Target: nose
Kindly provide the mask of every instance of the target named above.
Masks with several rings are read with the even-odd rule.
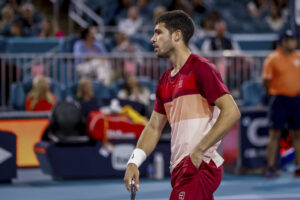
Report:
[[[153,44],[156,40],[155,35],[153,35],[151,39],[151,41]]]

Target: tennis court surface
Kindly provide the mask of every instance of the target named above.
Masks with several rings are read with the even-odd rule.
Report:
[[[18,179],[13,180],[12,184],[0,184],[0,199],[3,200],[129,200],[130,196],[123,184],[122,179],[105,179],[87,180],[65,181],[58,181],[52,180],[49,176],[43,175],[39,169],[22,169],[18,171]],[[285,173],[274,179],[266,179],[261,176],[248,175],[240,176],[225,174],[222,183],[219,188],[215,193],[215,200],[300,200],[300,178],[294,178],[291,173]],[[140,185],[140,189],[137,193],[137,200],[167,200],[171,191],[170,180],[171,179],[168,178],[158,181],[146,179],[141,179]]]

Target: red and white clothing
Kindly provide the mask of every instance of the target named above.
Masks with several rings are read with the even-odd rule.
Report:
[[[204,58],[195,54],[191,54],[184,65],[176,75],[172,77],[171,75],[172,67],[163,74],[158,82],[156,94],[156,102],[154,108],[156,112],[166,115],[172,129],[171,134],[171,164],[170,168],[172,173],[174,168],[178,165],[183,158],[191,153],[194,148],[209,131],[212,127],[218,117],[220,110],[214,105],[214,101],[223,94],[229,92],[222,80],[220,75],[213,64]],[[223,162],[223,159],[216,151],[220,142],[219,142],[206,151],[202,160],[208,164],[212,160],[217,167],[221,166]]]

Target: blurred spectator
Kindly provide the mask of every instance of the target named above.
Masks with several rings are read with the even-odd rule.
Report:
[[[12,8],[8,5],[4,7],[1,12],[0,30],[0,35],[7,36],[10,34],[10,27],[13,21],[14,16],[14,12]]]
[[[205,40],[203,43],[202,47],[202,51],[210,51],[229,50],[239,50],[238,44],[226,35],[227,25],[226,27],[226,22],[222,20],[216,22],[214,28],[215,26],[215,36]]]
[[[118,98],[123,99],[131,100],[132,101],[136,101],[145,105],[149,105],[150,93],[149,89],[139,84],[138,79],[135,74],[131,73],[127,73],[125,77],[125,81],[124,88],[120,90],[118,94]]]
[[[159,17],[162,13],[166,11],[166,8],[163,6],[157,6],[153,11],[153,20],[152,18],[153,22],[154,24],[155,22],[157,17]]]
[[[284,17],[287,17],[289,14],[289,4],[288,6],[289,1],[287,0],[272,0],[271,3],[272,4],[279,9]]]
[[[83,56],[87,56],[94,53],[97,54],[106,54],[107,51],[103,43],[99,41],[96,41],[95,36],[97,31],[95,27],[90,26],[81,33],[81,40],[76,41],[73,48],[73,54],[77,57],[75,61],[77,66],[76,67],[76,72],[81,76],[86,76],[91,78],[96,79],[100,82],[108,86],[111,82],[112,75],[111,64],[109,60],[104,58],[86,57],[85,60]]]
[[[82,112],[85,118],[87,118],[90,112],[94,110],[98,110],[100,107],[99,100],[94,97],[94,93],[92,81],[88,78],[81,78],[78,85],[77,89],[76,98],[79,102],[80,103]]]
[[[191,15],[192,8],[189,2],[185,0],[173,0],[168,8],[169,11],[174,10],[182,10]]]
[[[140,18],[139,12],[139,8],[136,6],[131,6],[128,11],[128,15],[126,19],[121,20],[118,25],[118,31],[121,32],[125,33],[130,36],[136,34],[138,30],[142,27],[143,20],[141,16]]]
[[[8,0],[8,4],[12,7],[15,13],[20,13],[21,11],[21,10],[20,6],[22,2],[26,2],[22,0]]]
[[[201,29],[197,31],[197,36],[201,38],[205,37],[206,36],[213,36],[215,32],[215,27],[214,27],[217,22],[222,20],[222,19],[218,11],[212,11],[209,15],[202,20],[200,24]]]
[[[249,2],[248,1],[247,8],[249,13],[253,18],[257,18],[261,17],[262,14],[266,11],[267,11],[267,10],[269,6],[267,2],[265,1],[267,0],[253,0]]]
[[[271,29],[276,32],[281,31],[284,26],[286,22],[286,18],[283,16],[281,11],[280,8],[273,4],[271,4],[270,13],[270,15],[265,18],[266,21]]]
[[[155,5],[152,1],[148,0],[137,0],[136,5],[138,7],[140,15],[142,16],[145,21],[151,21],[153,17],[153,12]]]
[[[279,140],[284,129],[288,128],[291,135],[292,141],[295,151],[296,168],[294,176],[300,177],[300,97],[300,56],[296,51],[297,45],[297,41],[296,37],[291,30],[289,30],[280,35],[280,45],[264,62],[262,74],[263,83],[270,97],[269,106],[269,121],[270,125],[269,134],[269,141],[267,149],[267,161],[268,167],[265,176],[269,178],[273,178],[277,175],[276,170],[276,160],[278,149]]]
[[[206,12],[206,8],[203,2],[203,0],[192,0],[192,4],[193,12],[194,13],[201,15]]]
[[[200,24],[200,29],[197,29],[196,35],[198,36],[196,37],[203,38],[208,36],[211,37],[213,36],[215,32],[214,31],[214,22],[211,17],[205,17]]]
[[[127,34],[120,32],[115,35],[116,45],[112,52],[116,52],[120,53],[121,52],[130,53],[137,52],[143,50],[136,45],[132,45],[130,40]]]
[[[52,17],[47,16],[47,17],[44,18],[42,22],[42,29],[40,34],[40,38],[44,38],[55,37],[59,38],[64,37],[64,34],[62,30],[59,30],[56,23]]]
[[[42,76],[38,76],[34,78],[33,83],[32,89],[27,96],[26,100],[26,104],[25,107],[26,111],[50,111],[54,105],[55,105],[57,100],[54,94],[50,92],[50,86],[49,79],[46,77]]]
[[[5,36],[10,37],[21,37],[22,35],[22,26],[21,22],[17,21],[15,21],[11,24],[10,28],[10,32]]]
[[[20,21],[22,25],[22,36],[32,37],[33,36],[38,36],[38,35],[40,32],[41,21],[41,17],[36,13],[35,14],[35,9],[33,5],[29,3],[26,3],[22,5],[21,10],[21,16],[19,16],[14,20],[16,21]]]
[[[125,17],[127,12],[128,8],[132,6],[133,2],[133,0],[118,0],[118,2],[114,4],[109,8],[107,12],[104,16],[104,21],[105,25],[112,26],[113,26],[117,25],[119,20]]]
[[[96,41],[95,37],[97,32],[95,27],[90,26],[82,31],[81,35],[81,39],[75,42],[73,49],[75,56],[80,55],[91,53],[105,53],[107,52],[105,47],[103,43],[99,41]]]

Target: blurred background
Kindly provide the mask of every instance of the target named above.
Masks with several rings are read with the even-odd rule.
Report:
[[[262,69],[265,58],[277,48],[279,35],[288,29],[292,30],[299,40],[299,1],[295,0],[0,0],[0,9],[0,171],[0,199],[20,199],[27,195],[34,199],[126,199],[127,194],[121,182],[128,159],[151,113],[155,100],[155,92],[157,80],[171,65],[167,60],[155,57],[151,40],[156,17],[165,11],[180,9],[188,13],[194,20],[196,31],[190,42],[189,46],[192,52],[205,57],[214,63],[241,110],[242,116],[240,120],[225,137],[219,150],[224,158],[225,185],[221,185],[216,194],[216,199],[300,199],[299,193],[300,181],[292,176],[295,169],[294,153],[288,131],[284,133],[280,143],[276,166],[280,172],[280,177],[271,183],[263,177],[267,163],[268,125],[267,115],[268,109],[268,95],[263,86],[261,78]],[[156,149],[141,167],[141,174],[149,190],[141,191],[139,195],[145,194],[144,199],[167,199],[171,189],[169,185],[170,128],[167,124]],[[72,186],[79,194],[61,194],[59,188]],[[270,189],[289,196],[270,196]],[[270,185],[271,188],[259,188],[257,183]],[[42,190],[32,191],[40,184],[46,186]],[[29,193],[22,190],[22,186],[30,186]],[[245,185],[245,190],[235,191],[241,185]],[[98,190],[106,195],[98,198]],[[88,193],[85,197],[80,196],[79,192]],[[115,192],[116,188],[122,187],[120,193]],[[288,185],[286,192],[281,185]],[[91,187],[83,190],[81,185]],[[230,188],[226,181],[233,183]],[[238,192],[239,197],[232,196]],[[53,188],[47,191],[48,186]]]

